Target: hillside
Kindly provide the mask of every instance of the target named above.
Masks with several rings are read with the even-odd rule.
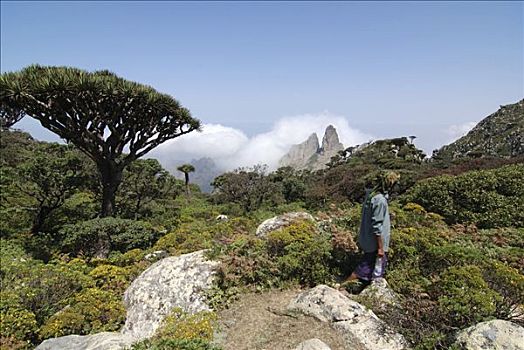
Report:
[[[449,145],[442,147],[434,156],[435,159],[453,159],[467,157],[496,156],[499,157],[514,157],[524,154],[524,99],[516,103],[504,106],[501,106],[499,110],[485,118],[480,122],[466,135]]]
[[[434,163],[423,161],[423,154],[406,138],[383,140],[342,152],[322,172],[296,171],[288,166],[268,175],[261,167],[220,175],[215,192],[210,195],[195,190],[187,194],[181,181],[175,179],[154,159],[137,160],[126,172],[116,197],[118,208],[116,218],[98,218],[100,185],[91,163],[71,146],[32,141],[29,134],[3,130],[0,151],[1,188],[0,227],[1,326],[0,349],[55,349],[78,349],[55,345],[69,342],[71,333],[76,341],[132,343],[129,331],[150,330],[154,318],[156,335],[132,346],[134,350],[181,349],[185,350],[240,349],[240,343],[251,349],[290,349],[310,337],[317,337],[334,349],[379,349],[378,343],[366,343],[375,328],[386,326],[416,349],[449,349],[457,331],[494,318],[522,324],[515,311],[523,302],[524,281],[523,272],[523,165],[492,162],[479,167],[493,169],[466,172],[468,160],[459,161],[461,167],[441,176]],[[401,311],[373,303],[373,299],[351,299],[334,288],[355,266],[359,258],[355,243],[362,211],[358,201],[366,179],[384,169],[393,169],[402,174],[399,198],[390,202],[393,228],[392,253],[387,278],[391,290],[399,296]],[[360,312],[344,316],[344,321],[328,321],[306,309],[296,315],[288,305],[311,297],[320,298],[329,310],[357,308]],[[192,310],[203,280],[206,284],[205,300],[214,311],[188,315],[177,309]],[[310,212],[312,220],[279,220],[287,225],[276,229],[266,219],[295,211]],[[202,252],[205,248],[217,271],[212,281]],[[258,226],[264,223],[273,230],[262,237]],[[380,325],[367,323],[378,318]],[[430,179],[420,181],[421,174]]]

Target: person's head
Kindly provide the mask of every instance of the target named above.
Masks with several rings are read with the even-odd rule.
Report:
[[[366,187],[383,193],[390,192],[395,185],[400,179],[400,174],[393,171],[382,171],[374,177],[369,179],[366,184]]]

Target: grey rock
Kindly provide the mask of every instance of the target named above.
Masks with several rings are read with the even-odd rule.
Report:
[[[320,340],[316,338],[314,338],[305,341],[299,344],[294,350],[331,350],[329,346]]]
[[[524,328],[512,322],[503,320],[493,320],[480,323],[459,332],[455,344],[467,350],[483,350],[487,349],[500,350],[524,350]]]
[[[168,254],[167,252],[163,250],[158,250],[160,251],[155,251],[146,255],[145,255],[144,259],[151,261],[162,259],[168,256]]]
[[[292,146],[286,155],[284,155],[279,162],[279,167],[290,166],[297,169],[302,169],[306,168],[308,161],[311,157],[319,152],[319,142],[316,133],[312,133],[307,140],[302,143]]]
[[[319,144],[317,135],[314,133],[304,142],[300,144],[292,146],[287,154],[282,157],[279,162],[279,167],[290,166],[297,170],[319,170],[325,168],[332,158],[340,151],[344,150],[344,146],[340,143],[338,135],[335,128],[331,125],[326,128],[321,147]]]
[[[300,312],[306,315],[314,317],[321,321],[330,323],[333,328],[340,331],[345,338],[348,348],[352,348],[358,345],[365,349],[382,350],[386,350],[408,349],[407,343],[401,335],[393,331],[370,310],[355,301],[348,298],[338,291],[325,285],[320,285],[298,295],[288,306],[288,310],[292,312]]]
[[[124,297],[124,304],[127,310],[126,324],[122,330],[122,334],[131,336],[139,340],[151,337],[155,332],[165,317],[176,307],[182,308],[185,312],[194,313],[201,311],[209,310],[203,292],[210,287],[218,262],[205,260],[204,251],[199,251],[175,257],[169,257],[159,261],[152,265],[137,278],[126,291]]]
[[[382,307],[400,306],[400,299],[398,295],[390,288],[385,278],[379,278],[374,280],[373,280],[371,284],[362,291],[358,296],[361,298],[369,298],[377,302],[377,304],[384,306]]]
[[[228,216],[223,214],[218,215],[215,219],[217,221],[228,221]]]
[[[323,138],[322,145],[314,162],[310,163],[310,170],[319,170],[325,168],[330,161],[333,156],[334,156],[340,151],[344,150],[344,147],[342,143],[340,143],[336,129],[331,125],[329,125],[326,130]]]
[[[282,228],[288,226],[293,223],[302,220],[309,220],[314,222],[315,220],[311,214],[304,212],[291,212],[285,214],[268,219],[261,223],[257,228],[256,232],[256,236],[263,238],[269,233]]]
[[[47,339],[34,349],[36,350],[120,350],[130,346],[135,340],[130,336],[119,333],[106,332],[96,334],[83,336],[75,335],[71,335],[55,338]]]

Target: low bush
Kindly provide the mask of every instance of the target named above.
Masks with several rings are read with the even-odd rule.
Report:
[[[108,331],[116,331],[121,327],[125,320],[125,310],[120,296],[111,292],[102,290],[97,288],[88,288],[79,293],[69,300],[69,306],[58,312],[47,320],[40,330],[40,335],[42,339],[61,336],[69,334],[87,334]]]
[[[441,214],[448,223],[474,223],[480,228],[507,227],[524,227],[524,221],[524,177],[524,164],[516,164],[490,170],[474,171],[455,176],[444,175],[424,180],[415,185],[403,198],[403,202],[412,202],[422,205],[426,210]]]
[[[157,340],[146,340],[136,344],[131,347],[131,350],[222,350],[219,347],[215,346],[204,340],[198,339],[186,340],[188,339],[161,339]]]
[[[210,253],[211,257],[218,258],[222,263],[215,279],[215,286],[207,297],[214,307],[220,307],[226,305],[231,297],[239,290],[246,287],[256,290],[262,290],[267,288],[282,287],[286,285],[298,283],[305,285],[313,285],[324,283],[332,278],[330,263],[332,247],[330,235],[320,232],[314,223],[307,221],[300,221],[281,229],[272,232],[264,239],[249,235],[238,235],[230,242],[217,242]]]
[[[142,249],[151,247],[160,235],[159,231],[146,222],[107,217],[86,221],[73,225],[66,225],[61,229],[60,234],[63,238],[63,251],[71,254],[102,257],[107,257],[111,251],[119,251],[123,253],[131,249],[140,248]]]
[[[502,300],[501,295],[489,288],[488,283],[484,280],[482,270],[477,266],[469,265],[458,267],[450,267],[440,275],[440,280],[434,286],[434,294],[438,302],[438,306],[441,312],[454,327],[463,328],[479,322],[487,320],[496,314],[497,306]]]
[[[179,350],[221,350],[211,344],[213,337],[217,318],[215,313],[208,311],[204,311],[193,314],[186,313],[181,308],[174,308],[171,312],[164,320],[161,326],[156,332],[153,338],[133,345],[132,350],[170,350],[174,349]]]

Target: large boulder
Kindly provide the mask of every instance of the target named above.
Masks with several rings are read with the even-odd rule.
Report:
[[[36,350],[113,350],[120,350],[130,346],[135,340],[131,336],[118,333],[106,332],[83,336],[75,335],[71,335],[55,338],[47,339],[34,349]]]
[[[331,350],[329,346],[320,340],[316,338],[314,338],[305,341],[299,344],[294,350]]]
[[[288,310],[292,312],[300,312],[306,315],[314,317],[321,321],[330,323],[334,329],[339,330],[345,338],[348,348],[358,347],[359,346],[363,349],[386,350],[408,349],[407,343],[401,335],[393,331],[370,310],[355,301],[348,298],[338,291],[325,285],[319,285],[319,286],[301,293],[288,305]]]
[[[456,341],[456,345],[467,350],[483,350],[487,349],[498,350],[524,350],[524,328],[512,322],[501,320],[493,320],[480,323],[459,332]]]
[[[256,236],[263,238],[269,233],[276,230],[286,227],[298,221],[305,220],[316,221],[311,214],[304,212],[291,212],[285,214],[268,219],[261,223],[258,227],[256,231]]]
[[[361,293],[357,295],[350,295],[351,298],[357,301],[369,301],[373,306],[373,310],[377,311],[375,307],[380,310],[384,310],[387,308],[396,307],[400,307],[400,299],[398,295],[390,288],[385,278],[378,278],[373,280],[370,285],[363,289]]]
[[[137,278],[126,291],[124,297],[124,303],[127,310],[126,322],[121,334],[132,336],[139,341],[152,336],[166,316],[176,307],[182,308],[185,312],[194,313],[201,311],[209,310],[203,292],[211,286],[217,262],[205,260],[204,251],[198,251],[189,254],[185,254],[177,257],[169,257],[161,260],[152,265]]]

